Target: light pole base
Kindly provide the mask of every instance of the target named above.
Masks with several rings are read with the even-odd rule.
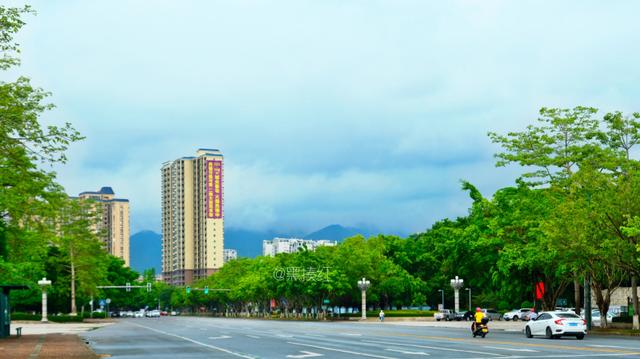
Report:
[[[44,318],[42,318],[41,321],[41,323],[48,323],[49,322],[48,319]]]

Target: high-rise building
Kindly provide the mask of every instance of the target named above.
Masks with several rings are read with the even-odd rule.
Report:
[[[237,251],[234,249],[224,249],[223,252],[223,259],[224,263],[227,263],[228,261],[237,259]]]
[[[124,260],[127,267],[130,266],[130,232],[129,209],[129,200],[125,199],[115,198],[115,193],[111,187],[102,187],[98,192],[87,191],[79,194],[79,199],[90,199],[102,204],[102,220],[97,226],[96,230],[105,232],[103,239],[104,248],[111,254]]]
[[[309,250],[315,250],[315,248],[322,246],[336,246],[338,241],[324,240],[310,240],[295,238],[281,238],[277,237],[271,240],[263,240],[263,256],[274,256],[281,253],[294,253],[306,247]]]
[[[162,178],[162,250],[163,279],[168,283],[174,285],[190,284],[195,280],[209,276],[223,266],[224,225],[223,220],[223,154],[217,149],[198,149],[195,157],[184,157],[164,163],[161,170]]]

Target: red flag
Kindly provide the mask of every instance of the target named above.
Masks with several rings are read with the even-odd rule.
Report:
[[[544,282],[541,281],[537,283],[536,282],[535,295],[536,300],[542,299],[544,295],[545,291],[545,289]]]

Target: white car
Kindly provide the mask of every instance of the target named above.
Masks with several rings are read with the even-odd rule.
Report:
[[[553,312],[541,312],[535,320],[528,321],[524,329],[525,335],[527,338],[531,338],[536,335],[542,335],[549,339],[554,338],[558,338],[562,336],[574,336],[581,341],[585,336],[587,332],[586,323],[584,320],[574,313],[568,312]]]
[[[601,315],[600,311],[596,309],[597,310],[592,310],[592,314],[591,318],[593,327],[594,326],[601,326]],[[609,312],[607,314],[607,319],[608,323],[612,323],[612,319],[617,315],[613,314],[615,313]],[[583,310],[583,312],[580,316],[584,319],[585,315]]]
[[[522,308],[520,309],[515,309],[511,311],[506,313],[503,315],[503,319],[507,321],[511,320],[516,321],[524,319],[526,316],[531,310],[530,308]]]

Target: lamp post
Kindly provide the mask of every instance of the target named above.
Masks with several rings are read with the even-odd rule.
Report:
[[[473,310],[472,309],[471,302],[471,288],[466,288],[464,289],[468,291],[469,305],[468,303],[469,307],[469,311]]]
[[[438,292],[442,293],[441,294],[441,304],[442,308],[439,309],[443,309],[445,308],[444,301],[444,290],[442,289],[438,289]]]
[[[48,322],[47,313],[47,294],[46,290],[47,286],[51,285],[51,281],[46,279],[46,277],[43,277],[43,279],[39,281],[38,280],[38,285],[41,286],[42,290],[42,317],[41,321],[44,322]]]
[[[456,278],[450,280],[451,285],[454,290],[454,309],[456,313],[459,312],[459,289],[463,287],[463,280],[458,278],[458,276],[454,277]]]
[[[370,281],[366,280],[364,277],[359,281],[357,282],[362,294],[362,313],[361,320],[366,320],[366,292],[367,290],[370,286]]]

